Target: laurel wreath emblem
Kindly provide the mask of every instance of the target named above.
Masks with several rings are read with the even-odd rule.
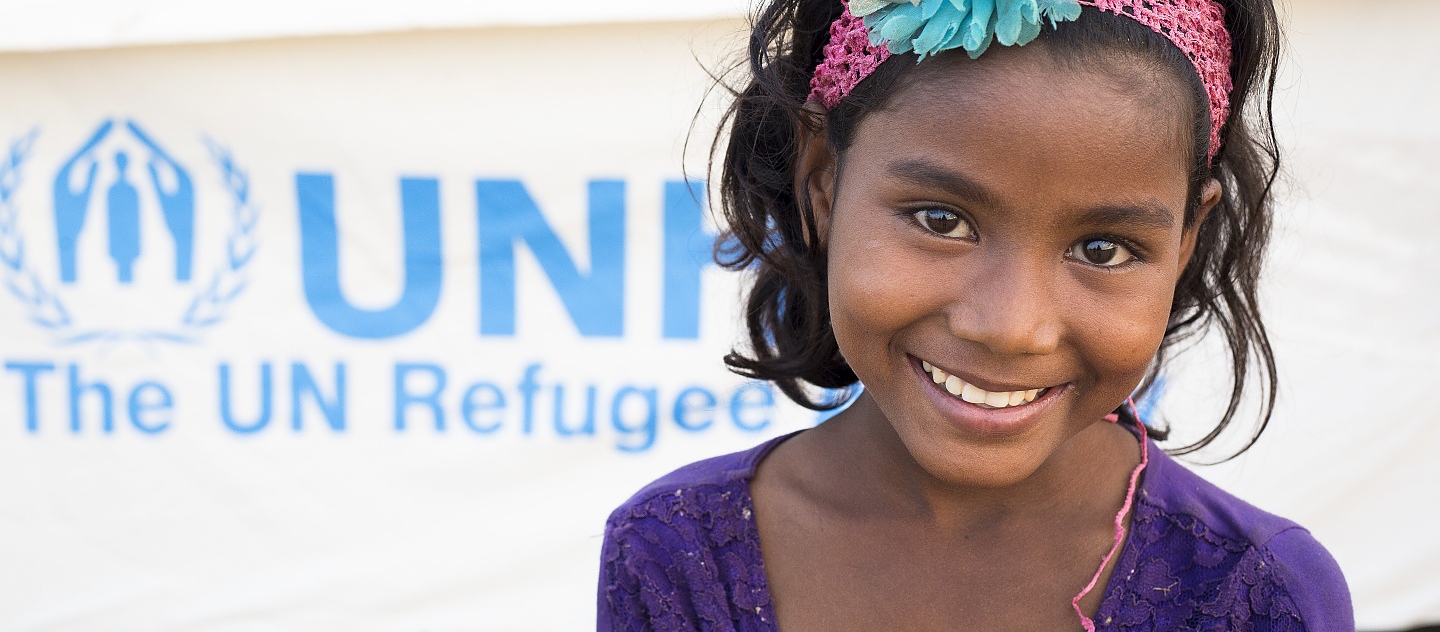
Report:
[[[21,181],[20,169],[39,133],[37,129],[11,143],[7,156],[0,164],[0,264],[5,270],[5,284],[8,291],[26,306],[29,321],[53,331],[68,328],[72,321],[60,300],[27,265],[23,240],[18,230],[18,211],[15,206],[14,193]]]
[[[248,173],[236,165],[229,149],[208,138],[202,139],[222,177],[222,185],[231,197],[231,227],[227,236],[225,258],[192,297],[174,329],[129,331],[99,329],[78,330],[62,299],[29,264],[23,238],[18,225],[19,211],[13,195],[22,182],[21,168],[28,156],[40,131],[36,129],[11,143],[6,156],[0,163],[0,269],[6,290],[25,307],[28,320],[52,333],[59,344],[68,345],[90,342],[109,342],[130,340],[196,343],[206,330],[224,321],[232,304],[242,295],[248,284],[247,272],[259,247],[256,231],[261,211],[252,201]]]

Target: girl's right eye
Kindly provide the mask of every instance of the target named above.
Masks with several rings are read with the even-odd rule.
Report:
[[[935,208],[918,211],[912,214],[916,221],[925,229],[944,237],[958,239],[973,239],[974,233],[969,222],[957,213],[948,210]]]

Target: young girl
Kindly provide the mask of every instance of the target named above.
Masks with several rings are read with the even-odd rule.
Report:
[[[1234,416],[1253,364],[1260,367],[1267,418],[1276,374],[1256,299],[1258,269],[1267,240],[1277,156],[1268,116],[1279,34],[1271,0],[834,0],[774,0],[758,14],[750,41],[748,85],[739,90],[723,140],[722,204],[728,227],[721,263],[751,275],[746,314],[750,347],[725,358],[741,374],[771,381],[796,402],[816,409],[835,406],[815,393],[864,384],[853,405],[825,423],[742,452],[689,465],[653,483],[614,512],[607,525],[599,590],[600,630],[1354,630],[1348,592],[1335,561],[1303,528],[1250,506],[1185,470],[1151,442],[1127,397],[1152,380],[1173,343],[1211,328],[1225,337],[1234,365],[1234,387],[1228,413],[1191,451],[1212,441]]]

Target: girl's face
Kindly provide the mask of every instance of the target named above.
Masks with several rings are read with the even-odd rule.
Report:
[[[864,118],[838,167],[821,141],[806,148],[800,166],[821,172],[803,184],[815,205],[828,254],[829,298],[834,331],[842,353],[912,456],[930,474],[948,482],[991,487],[1013,484],[1031,475],[1077,433],[1102,419],[1138,385],[1163,338],[1176,281],[1191,255],[1195,230],[1185,227],[1188,96],[1177,80],[1149,77],[1144,67],[1107,66],[1103,72],[1062,66],[1038,45],[992,49],[979,63],[938,58],[925,63],[945,64],[895,95],[889,106]],[[1203,193],[1202,214],[1219,199],[1219,185],[1212,182]]]

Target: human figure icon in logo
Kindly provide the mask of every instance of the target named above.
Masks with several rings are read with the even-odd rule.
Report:
[[[76,245],[84,224],[98,167],[97,163],[91,152],[111,131],[114,122],[108,120],[101,124],[84,145],[61,167],[54,180],[53,193],[54,210],[62,283],[72,283],[76,281],[77,256]],[[72,189],[71,182],[74,170],[83,160],[89,160],[88,172],[83,185],[79,190]]]
[[[138,190],[127,181],[128,158],[124,151],[116,152],[114,159],[117,170],[117,178],[109,189],[107,197],[107,207],[109,234],[109,252],[117,267],[119,283],[126,284],[133,282],[133,264],[141,252],[139,201]]]
[[[138,140],[148,147],[151,153],[147,166],[154,189],[161,206],[164,218],[175,244],[175,281],[185,282],[190,280],[193,260],[194,220],[194,190],[191,180],[183,168],[173,159],[133,121],[127,121],[126,125]],[[169,190],[162,184],[162,171],[173,175],[173,189]]]

